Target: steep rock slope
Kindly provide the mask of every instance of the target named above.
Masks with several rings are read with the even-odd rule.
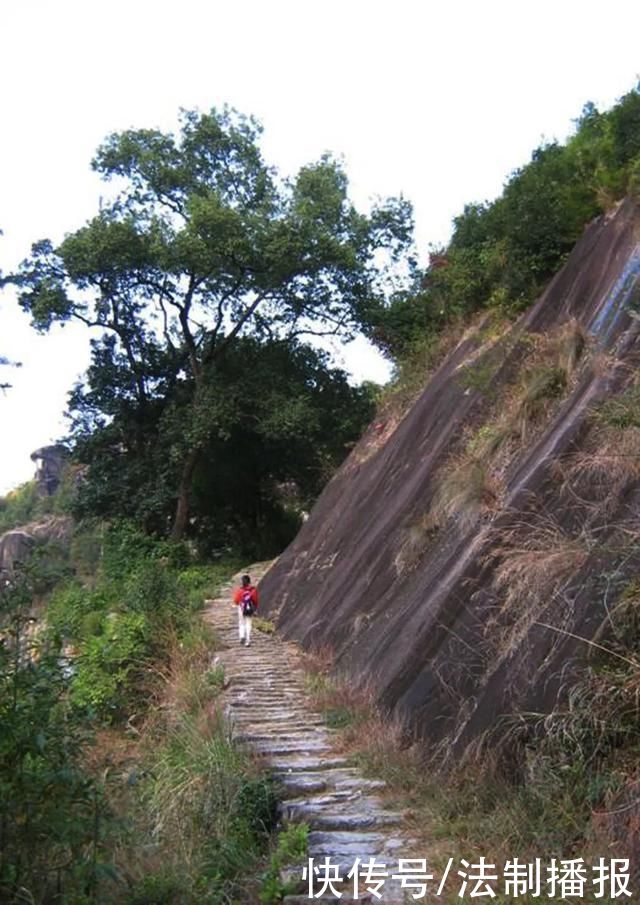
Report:
[[[374,424],[319,499],[303,529],[263,581],[264,608],[277,616],[280,632],[311,647],[331,647],[337,667],[358,682],[368,682],[379,700],[431,741],[446,741],[446,751],[460,756],[477,739],[505,737],[514,725],[514,714],[549,710],[590,648],[584,639],[603,638],[612,627],[611,608],[638,569],[639,427],[598,417],[605,399],[627,398],[640,360],[639,321],[634,315],[640,288],[640,210],[627,200],[614,213],[589,225],[567,262],[534,306],[506,330],[486,320],[467,332],[432,377],[419,398],[397,427]]]

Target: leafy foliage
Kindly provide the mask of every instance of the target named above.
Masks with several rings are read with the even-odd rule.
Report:
[[[26,575],[0,590],[0,782],[0,899],[11,902],[18,893],[32,901],[49,901],[71,876],[78,892],[89,893],[95,888],[100,852],[102,820],[104,809],[98,789],[82,766],[82,753],[87,741],[87,728],[80,713],[69,706],[68,693],[69,680],[59,659],[57,646],[35,634],[29,608],[32,592],[30,577]]]
[[[330,156],[302,168],[293,181],[282,181],[263,161],[258,142],[260,126],[228,108],[204,114],[184,111],[179,136],[148,130],[134,130],[110,136],[98,151],[93,166],[106,180],[116,179],[122,191],[92,220],[55,247],[48,241],[38,242],[14,279],[20,287],[20,302],[38,329],[47,330],[53,323],[76,319],[103,332],[94,345],[88,392],[77,392],[71,408],[78,411],[78,430],[100,427],[113,448],[123,443],[133,484],[148,487],[148,453],[154,449],[160,423],[169,436],[154,474],[161,477],[158,494],[139,493],[138,506],[148,499],[153,515],[174,504],[173,535],[177,540],[187,531],[193,479],[207,445],[228,436],[230,421],[238,427],[238,399],[248,388],[242,380],[228,400],[229,379],[237,373],[238,355],[232,352],[239,340],[253,339],[253,358],[262,342],[293,343],[307,333],[347,334],[360,324],[363,307],[386,297],[387,281],[379,259],[384,252],[393,263],[404,259],[412,230],[411,208],[402,198],[379,203],[368,216],[358,213],[348,199],[346,174]],[[97,482],[110,483],[114,474],[98,470]]]
[[[279,833],[275,849],[271,854],[268,868],[263,879],[260,894],[260,901],[266,905],[279,902],[289,893],[295,893],[297,884],[295,880],[283,881],[281,877],[281,869],[288,866],[295,866],[304,862],[308,854],[308,838],[309,826],[303,823],[289,825]]]
[[[206,374],[201,393],[206,405],[202,410],[203,439],[192,478],[190,531],[206,554],[227,547],[241,550],[250,557],[277,554],[297,530],[301,511],[309,506],[373,413],[372,393],[366,388],[350,387],[345,373],[329,367],[324,355],[308,346],[281,342],[263,343],[245,336],[230,347],[214,374]],[[90,369],[89,386],[74,393],[76,454],[90,465],[79,491],[76,512],[82,517],[97,514],[113,518],[128,517],[158,534],[167,533],[175,500],[175,486],[180,477],[184,422],[185,387],[178,383],[171,397],[141,424],[129,420],[128,403],[113,398],[114,386],[107,373]],[[101,420],[103,412],[110,411],[113,419],[106,425]]]
[[[98,573],[94,578],[93,587],[85,585],[77,578],[58,587],[51,597],[47,613],[48,631],[72,651],[73,669],[70,699],[74,706],[83,709],[104,720],[118,719],[151,691],[146,676],[150,667],[166,661],[172,634],[186,628],[193,613],[184,585],[180,581],[167,551],[175,557],[180,551],[173,544],[157,544],[125,522],[115,526],[101,527],[103,552]],[[201,595],[197,606],[203,605]]]
[[[244,883],[247,864],[256,864],[265,850],[274,819],[274,792],[252,761],[232,743],[224,720],[212,716],[211,707],[225,680],[219,669],[210,668],[212,640],[201,620],[201,605],[235,566],[229,562],[189,567],[186,547],[148,537],[127,522],[110,526],[96,522],[80,526],[71,544],[70,565],[76,572],[50,591],[46,626],[41,623],[33,601],[41,595],[43,562],[37,559],[0,589],[0,899],[7,902],[30,901],[227,903]],[[139,766],[123,778],[114,767],[120,747],[130,745],[122,728],[134,711],[146,725],[140,739]],[[100,751],[108,734],[120,738],[111,751]],[[92,733],[100,734],[100,746],[93,746]]]
[[[40,501],[38,497],[35,481],[30,481],[20,486],[3,497],[0,497],[0,533],[13,529],[30,521],[39,512]]]
[[[454,222],[453,236],[447,249],[434,249],[428,267],[417,290],[397,295],[388,306],[371,305],[367,312],[367,329],[371,338],[390,356],[404,360],[425,333],[438,333],[454,319],[488,307],[508,313],[522,310],[537,296],[571,250],[587,222],[628,193],[637,197],[640,180],[640,90],[636,88],[621,98],[611,110],[600,113],[593,104],[587,104],[576,124],[575,134],[563,145],[553,141],[536,148],[529,163],[513,173],[496,201],[468,204]]]

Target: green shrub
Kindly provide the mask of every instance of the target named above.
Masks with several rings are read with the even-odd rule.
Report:
[[[512,315],[528,307],[562,265],[589,221],[618,202],[627,192],[634,198],[640,197],[640,85],[620,99],[609,111],[600,113],[592,103],[585,106],[574,133],[563,146],[557,142],[544,143],[534,150],[528,163],[511,174],[500,197],[491,202],[467,204],[454,221],[453,236],[447,248],[432,251],[429,265],[411,292],[398,293],[387,306],[372,306],[364,312],[365,328],[370,338],[388,355],[403,363],[410,363],[415,341],[430,342],[451,328],[452,323],[488,309]],[[491,368],[484,367],[467,376],[482,388],[491,380]]]
[[[90,637],[83,642],[74,663],[75,673],[73,680],[71,697],[76,706],[87,708],[101,718],[110,719],[118,715],[130,705],[136,690],[133,686],[134,674],[142,668],[147,650],[149,623],[142,613],[108,613],[102,620],[102,631]]]
[[[233,574],[243,566],[243,562],[234,558],[225,558],[216,563],[204,565],[192,565],[179,571],[178,580],[181,587],[185,592],[188,604],[188,609],[192,612],[198,612],[202,609],[205,598],[214,596],[217,592],[219,587]]]
[[[602,423],[621,430],[631,427],[640,428],[640,382],[628,389],[618,397],[608,399],[601,403],[596,412],[596,419]]]
[[[37,512],[40,504],[35,481],[30,481],[9,492],[6,496],[0,498],[0,534],[4,532],[25,524],[31,520]]]
[[[102,618],[115,604],[113,598],[103,587],[92,589],[84,587],[74,582],[69,584],[63,585],[54,592],[49,601],[47,609],[47,623],[51,630],[60,635],[66,640],[75,642],[80,641],[89,635],[95,634],[97,627],[96,621],[98,615]]]
[[[81,715],[68,705],[68,681],[61,666],[58,648],[45,638],[30,631],[32,621],[28,613],[32,590],[26,576],[18,579],[12,587],[0,589],[0,703],[0,900],[4,902],[26,902],[81,901],[81,895],[94,887],[99,863],[104,807],[99,790],[82,766],[83,752],[89,740]]]
[[[270,857],[268,869],[263,878],[260,891],[260,902],[269,905],[280,902],[288,894],[297,892],[297,882],[283,881],[281,877],[281,870],[285,867],[298,865],[307,858],[308,850],[308,836],[309,828],[307,824],[289,824],[278,836],[276,847]]]
[[[126,898],[126,905],[187,905],[191,899],[188,891],[190,883],[190,878],[168,869],[164,869],[159,872],[143,878],[135,883]]]
[[[183,597],[178,579],[174,572],[158,561],[151,560],[137,564],[128,574],[123,584],[123,608],[130,611],[142,613],[159,621],[166,620],[173,616],[178,616],[184,608]]]

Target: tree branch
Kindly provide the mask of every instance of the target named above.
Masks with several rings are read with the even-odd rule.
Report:
[[[253,315],[261,303],[267,296],[266,292],[257,296],[253,303],[249,306],[245,312],[236,323],[230,333],[226,335],[222,343],[211,351],[208,357],[210,360],[214,360],[222,355],[225,350],[233,341],[239,333],[242,328],[249,320]]]

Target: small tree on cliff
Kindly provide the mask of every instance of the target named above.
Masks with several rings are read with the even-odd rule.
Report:
[[[385,272],[379,267],[381,249],[396,262],[405,252],[412,232],[411,206],[400,198],[380,203],[368,216],[358,213],[347,198],[347,178],[338,163],[328,157],[301,169],[293,181],[283,181],[264,163],[258,144],[260,128],[256,122],[226,108],[206,114],[183,111],[179,136],[152,130],[136,130],[112,135],[99,149],[92,166],[107,180],[115,179],[119,192],[113,202],[56,248],[48,241],[37,242],[15,278],[21,287],[20,304],[31,314],[34,326],[44,331],[54,322],[74,318],[114,336],[114,350],[125,357],[131,374],[130,399],[141,415],[168,383],[187,376],[192,390],[183,412],[184,426],[178,449],[172,452],[182,460],[172,535],[180,539],[188,522],[190,486],[202,450],[215,429],[207,399],[218,362],[242,333],[261,338],[289,338],[308,333],[345,333],[359,326],[362,311],[385,295]]]

